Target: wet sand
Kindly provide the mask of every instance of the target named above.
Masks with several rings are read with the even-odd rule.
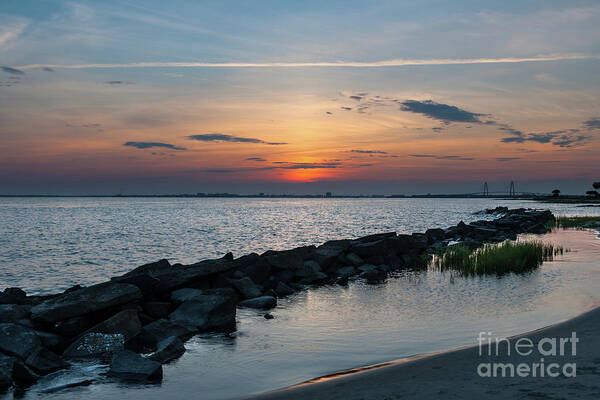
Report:
[[[500,342],[497,356],[495,341],[490,348],[485,334],[481,348],[477,345],[438,353],[404,359],[361,369],[348,371],[320,378],[287,388],[254,396],[247,398],[268,400],[323,399],[357,400],[384,399],[600,399],[600,306],[567,321],[510,338],[511,352],[509,357],[506,342]],[[493,363],[513,364],[515,368],[514,376],[501,377],[504,367],[495,367]],[[490,372],[496,371],[498,376],[482,377],[478,372],[478,366],[490,363]],[[516,367],[520,364],[528,365],[530,369],[526,377],[518,376]],[[556,355],[541,354],[538,347],[541,340],[543,352],[551,352],[554,338]],[[541,360],[544,364],[544,377],[539,376]],[[515,345],[521,337],[519,352],[526,355],[518,355]],[[560,355],[561,337],[564,343],[564,355]],[[558,367],[547,368],[551,363],[558,363]],[[548,371],[552,374],[559,373],[557,377],[548,377]],[[488,371],[485,366],[480,369],[481,374]],[[532,368],[536,368],[536,377],[532,376]],[[530,350],[527,339],[535,346]],[[574,331],[578,340],[571,340]],[[506,369],[506,375],[510,375],[510,369]]]

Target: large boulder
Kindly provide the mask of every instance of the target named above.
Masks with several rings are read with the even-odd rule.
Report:
[[[192,300],[182,303],[174,312],[170,314],[169,319],[181,324],[194,327],[200,331],[223,330],[229,330],[235,327],[236,308],[234,298],[231,296],[219,294],[209,294],[197,296]]]
[[[78,335],[82,333],[88,329],[93,326],[93,321],[89,316],[85,315],[70,318],[66,320],[58,322],[54,325],[53,331],[60,335],[68,337],[73,337]]]
[[[142,265],[138,267],[115,279],[132,277],[138,275],[147,275],[162,274],[170,271],[171,265],[168,260],[164,259],[159,260],[159,261]]]
[[[277,298],[270,296],[262,296],[253,299],[249,299],[241,302],[238,305],[241,307],[260,309],[267,309],[274,308],[277,304]]]
[[[145,347],[153,350],[157,348],[157,344],[167,338],[173,336],[177,337],[183,340],[186,340],[192,336],[196,331],[196,329],[167,319],[160,319],[149,324],[143,327],[140,336],[142,343]]]
[[[4,304],[0,306],[0,323],[5,322],[16,322],[27,318],[30,312],[30,307],[21,305],[13,304]]]
[[[10,387],[12,386],[13,378],[12,376],[14,360],[10,357],[4,355],[0,353],[0,394]]]
[[[158,319],[165,318],[173,311],[171,302],[166,302],[150,301],[152,302],[147,302],[142,305],[144,312],[149,316],[155,320]]]
[[[361,265],[364,264],[364,260],[360,257],[357,255],[353,253],[348,253],[347,255],[346,253],[345,259],[348,263],[349,264],[356,267]]]
[[[236,267],[237,272],[241,274],[241,276],[248,276],[254,283],[261,284],[269,278],[271,267],[265,258],[260,257],[257,253],[253,253],[246,256],[243,256],[235,260],[235,264],[240,265]]]
[[[97,346],[85,345],[90,342],[90,338],[94,338],[95,341],[102,340],[103,336],[96,335],[89,336],[90,334],[115,335],[120,335],[124,344],[135,336],[141,331],[142,325],[138,317],[138,311],[129,309],[119,312],[112,317],[96,325],[85,332],[82,336],[77,339],[65,350],[63,354],[68,357],[95,357],[99,355]],[[108,346],[105,351],[100,354],[108,352],[113,352],[120,346]],[[110,336],[104,336],[110,341],[113,338]]]
[[[2,292],[0,292],[0,304],[27,304],[27,296],[25,292],[19,288],[7,288]]]
[[[45,322],[52,322],[63,321],[70,318],[83,315],[140,299],[142,294],[138,287],[131,284],[107,282],[78,290],[49,299],[33,307],[31,311],[33,319]]]
[[[31,354],[42,346],[41,340],[34,330],[23,326],[12,323],[0,323],[0,351],[8,355],[14,356],[24,360]]]
[[[255,283],[248,277],[246,277],[239,279],[233,279],[229,282],[241,293],[242,297],[246,299],[260,296],[262,293]]]
[[[108,374],[114,377],[125,381],[140,382],[145,382],[160,381],[163,375],[162,366],[159,362],[153,361],[143,357],[131,351],[125,350],[117,353],[113,356]]]
[[[304,246],[293,249],[281,251],[275,251],[269,250],[262,255],[271,266],[281,269],[294,269],[302,267],[304,261],[310,258],[315,250],[315,246]]]
[[[69,368],[70,365],[66,362],[58,355],[44,348],[39,348],[29,355],[25,361],[26,365],[38,374],[45,375],[61,369]]]
[[[274,289],[278,297],[284,297],[290,295],[294,293],[294,290],[283,282],[278,282],[276,287]]]
[[[90,332],[84,334],[73,343],[63,354],[64,356],[72,358],[104,357],[108,355],[124,349],[126,340],[122,333],[109,334],[94,332]]]
[[[158,342],[156,351],[149,356],[150,359],[161,363],[166,363],[179,357],[185,353],[185,348],[183,343],[177,336],[171,336]]]
[[[196,297],[201,296],[205,294],[203,290],[191,288],[182,288],[172,292],[171,297],[171,301],[176,304],[180,304],[186,301],[194,300]]]
[[[345,250],[349,244],[345,246],[339,246],[335,244],[324,245],[320,246],[314,251],[313,258],[321,267],[322,269],[326,269],[330,267],[336,263],[336,261],[343,260],[343,254]]]

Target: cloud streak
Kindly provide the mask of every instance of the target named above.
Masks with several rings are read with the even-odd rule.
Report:
[[[569,60],[600,59],[600,55],[584,54],[556,54],[546,56],[530,57],[485,58],[465,59],[396,59],[376,61],[357,62],[353,61],[319,62],[270,62],[258,63],[230,62],[220,63],[198,62],[149,62],[127,63],[107,63],[71,64],[32,64],[20,66],[20,69],[46,68],[61,69],[86,69],[109,68],[214,68],[293,68],[316,67],[331,67],[370,68],[393,67],[438,65],[490,64],[537,62],[543,62]]]
[[[0,69],[5,72],[10,74],[17,75],[22,75],[26,74],[22,70],[6,66],[0,66]]]
[[[420,101],[414,100],[406,100],[401,103],[401,110],[424,115],[430,118],[438,120],[448,124],[452,122],[481,123],[483,122],[478,118],[484,114],[473,113],[455,106],[435,102],[431,100]]]
[[[207,142],[223,142],[246,143],[262,144],[273,145],[283,145],[288,143],[280,142],[268,142],[260,139],[252,138],[248,138],[229,135],[227,134],[213,133],[211,134],[200,134],[187,136],[187,139],[200,141]]]
[[[438,156],[440,155],[422,154],[409,154],[410,157],[421,158],[430,158],[440,160],[445,160],[466,161],[470,161],[475,159],[473,158],[454,155],[444,155]]]
[[[134,147],[139,149],[158,148],[166,148],[174,150],[186,150],[186,148],[176,146],[171,144],[158,142],[136,142],[131,141],[124,143],[123,146]]]

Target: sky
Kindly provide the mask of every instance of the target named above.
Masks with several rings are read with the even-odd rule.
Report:
[[[328,191],[339,194],[481,193],[485,181],[492,192],[505,193],[513,180],[517,191],[546,193],[558,187],[563,193],[584,194],[600,176],[600,2],[594,1],[376,1],[140,1],[1,0],[0,5],[0,194],[167,194],[204,192],[313,194]]]

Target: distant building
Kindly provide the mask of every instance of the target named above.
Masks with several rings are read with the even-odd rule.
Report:
[[[327,192],[325,196],[325,197],[330,198],[332,197],[332,192]]]

